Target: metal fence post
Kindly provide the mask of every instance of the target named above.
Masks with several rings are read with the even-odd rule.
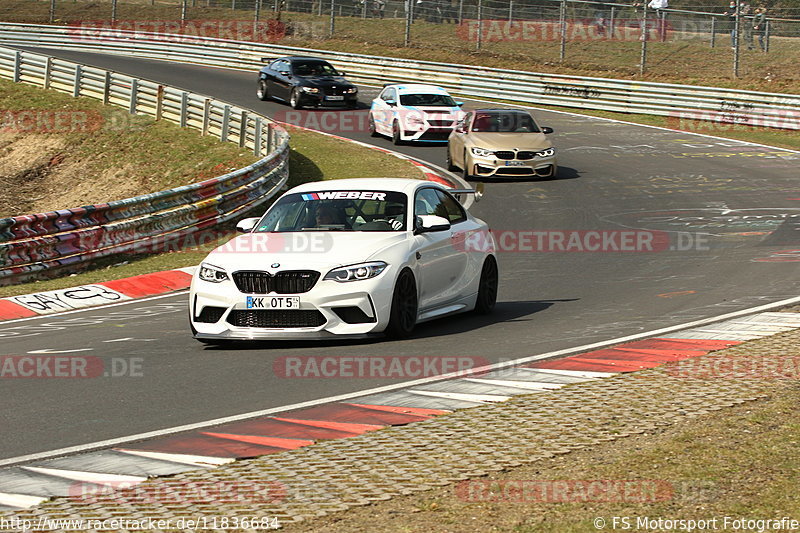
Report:
[[[508,20],[509,22],[513,22],[513,10],[514,4],[513,0],[510,0],[509,3]]]
[[[228,137],[230,120],[230,106],[225,105],[223,109],[222,125],[221,126],[220,140],[224,142],[227,141]]]
[[[367,14],[367,6],[368,0],[365,0],[362,4],[362,19],[365,19]]]
[[[411,27],[413,20],[413,12],[414,0],[406,0],[406,14],[405,27],[404,42],[404,46],[409,46],[411,39]]]
[[[45,63],[44,82],[44,89],[49,89],[51,81],[52,63],[53,58],[48,56]]]
[[[254,156],[259,157],[261,153],[262,130],[263,126],[261,117],[256,117],[255,121],[254,132],[254,147],[253,152]]]
[[[335,27],[335,0],[330,0],[330,16],[329,31],[331,39],[334,35]]]
[[[181,21],[183,24],[186,20],[187,10],[187,0],[182,0],[181,13]]]
[[[163,108],[164,86],[160,84],[157,89],[156,100],[156,121],[161,120],[163,113]]]
[[[483,21],[483,0],[478,0],[477,8],[478,24],[478,32],[476,44],[476,50],[479,51],[481,50],[482,41]]]
[[[103,94],[103,98],[102,100],[103,104],[108,105],[109,101],[110,94],[111,78],[111,74],[109,71],[105,71],[104,75]]]
[[[184,91],[181,93],[180,116],[180,127],[184,128],[187,124],[188,104],[188,93]]]
[[[131,82],[131,90],[129,104],[129,113],[135,115],[137,112],[138,88],[138,79],[134,78]]]
[[[764,46],[765,44],[764,51],[766,53],[768,53],[770,48],[770,22],[768,19],[765,21],[764,36]]]
[[[111,23],[116,21],[117,13],[117,0],[112,0]]]
[[[608,35],[610,40],[614,38],[615,16],[616,11],[615,10],[615,6],[612,6],[610,11],[609,30]]]
[[[659,10],[660,17],[659,21],[659,25],[660,41],[662,42],[666,42],[666,20],[667,14],[664,10]]]
[[[259,22],[261,5],[261,0],[255,0],[254,7],[254,20],[252,36],[254,42],[257,38],[257,27]]]
[[[317,0],[318,13],[318,17],[319,15],[321,17],[323,13],[323,1],[321,0]]]
[[[17,83],[20,81],[21,61],[21,51],[14,51],[14,57],[13,78],[13,82]]]
[[[267,151],[269,154],[272,150],[272,148],[274,141],[274,125],[271,121],[267,126]]]
[[[459,0],[458,17],[458,24],[462,24],[463,20],[463,16],[464,0]],[[412,1],[414,0],[409,0]]]
[[[640,69],[640,74],[644,74],[646,69],[647,49],[648,34],[647,27],[647,4],[643,4],[643,9],[641,25],[641,42]]]
[[[51,0],[49,10],[49,23],[53,24],[55,20],[56,8],[56,0]]]
[[[73,97],[80,97],[80,92],[82,77],[82,65],[79,64],[75,66],[73,89]]]
[[[741,35],[741,30],[742,30],[740,13],[741,9],[741,1],[737,0],[737,4],[735,13],[734,28],[734,34],[733,45],[734,49],[733,60],[733,77],[738,79],[739,75],[740,49]]]
[[[715,47],[716,35],[716,17],[712,17],[711,20],[711,34],[710,47],[713,48]]]
[[[567,31],[566,22],[566,0],[561,0],[560,7],[559,15],[560,33],[560,61],[564,61],[565,57],[566,47],[566,35]]]
[[[244,147],[246,142],[246,137],[248,117],[247,113],[245,110],[241,111],[240,119],[239,140],[238,144],[240,148]]]

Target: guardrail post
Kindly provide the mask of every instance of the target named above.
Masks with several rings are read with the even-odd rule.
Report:
[[[105,71],[104,77],[103,94],[103,101],[102,99],[104,105],[108,105],[109,101],[110,94],[111,80],[111,74],[109,71]]]
[[[73,91],[73,97],[77,97],[80,96],[80,92],[82,76],[82,65],[78,64],[75,68],[74,76]]]
[[[53,58],[48,56],[45,63],[44,82],[44,89],[49,89],[51,81],[52,63]]]
[[[247,128],[248,116],[246,111],[242,111],[240,117],[239,140],[239,147],[241,148],[245,146],[246,140],[246,134]]]
[[[21,67],[21,51],[15,51],[14,54],[13,80],[16,84],[20,81]]]
[[[202,129],[202,135],[205,136],[208,134],[210,118],[211,99],[206,98],[204,102],[203,118]]]
[[[156,119],[157,121],[162,119],[163,111],[164,85],[159,85],[157,89],[156,98]]]
[[[711,20],[711,34],[710,47],[713,48],[715,47],[716,35],[716,17],[712,17]]]
[[[476,46],[476,50],[479,51],[481,50],[482,42],[483,18],[483,0],[478,0],[477,12],[478,20],[478,30]]]
[[[129,113],[135,115],[137,112],[138,88],[138,79],[134,78],[131,82],[131,90],[129,104]]]
[[[335,27],[335,0],[330,0],[330,13],[329,32],[331,39],[334,35]]]
[[[261,117],[256,117],[255,121],[254,132],[254,147],[253,152],[254,156],[258,157],[261,155],[261,151],[262,131],[263,125]]]
[[[223,113],[221,129],[220,140],[224,142],[228,139],[229,124],[230,120],[230,106],[225,105],[223,109]]]
[[[188,93],[184,91],[181,93],[180,116],[180,127],[186,127],[187,123],[188,107]]]
[[[560,7],[559,15],[560,33],[560,61],[563,62],[565,58],[566,46],[566,35],[567,31],[566,22],[566,0],[561,0]]]
[[[640,75],[645,73],[646,67],[647,43],[648,40],[647,19],[647,4],[643,4],[643,8],[641,26],[641,48],[640,63],[639,67]]]

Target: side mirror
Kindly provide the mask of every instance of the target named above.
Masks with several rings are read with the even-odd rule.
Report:
[[[249,218],[243,219],[238,222],[236,226],[236,230],[241,233],[247,233],[251,232],[261,218],[256,217],[254,218]]]
[[[465,133],[465,128],[463,124],[458,124],[454,129],[455,132],[458,133]]]
[[[464,105],[464,102],[460,101],[456,101],[456,106],[460,107]]]
[[[550,127],[541,127],[541,132],[544,134],[549,134],[554,132],[554,130]]]
[[[343,77],[345,76],[345,72],[337,70],[335,75]]]
[[[475,203],[479,202],[482,198],[484,194],[484,183],[482,182],[478,182],[475,188],[476,192],[475,193]]]
[[[390,106],[392,106],[392,107],[396,105],[396,101],[394,100],[385,100],[385,103]]]
[[[290,77],[291,75],[291,73],[290,72],[286,70],[279,71],[279,74]]]
[[[450,229],[451,225],[448,219],[434,215],[421,215],[416,217],[415,228],[414,234],[418,234],[432,232],[445,231]]]

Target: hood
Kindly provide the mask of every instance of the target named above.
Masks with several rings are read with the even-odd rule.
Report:
[[[547,139],[543,133],[489,132],[473,132],[468,135],[469,142],[474,146],[487,149],[498,150],[542,150],[551,147],[551,142]]]
[[[250,233],[238,236],[210,253],[204,261],[231,272],[239,270],[262,270],[272,272],[280,270],[319,270],[323,276],[329,269],[380,258],[380,253],[390,247],[405,242],[407,238],[407,232],[371,232],[309,231],[303,232],[269,233]],[[273,267],[276,263],[281,266]]]
[[[334,85],[338,87],[353,87],[353,84],[348,81],[344,78],[340,76],[298,76],[298,78],[312,86],[319,86],[326,87]]]

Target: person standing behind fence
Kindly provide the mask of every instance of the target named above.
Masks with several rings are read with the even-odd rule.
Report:
[[[736,47],[737,32],[736,24],[738,8],[738,4],[735,0],[731,0],[729,4],[729,8],[723,15],[728,17],[730,26],[731,43],[731,47],[734,48]]]
[[[664,40],[666,31],[665,19],[663,15],[661,10],[668,8],[668,0],[651,0],[648,4],[648,8],[654,9],[656,14],[656,22],[658,30],[659,39]]]
[[[753,19],[752,25],[754,36],[757,35],[758,37],[759,46],[762,52],[766,51],[765,38],[767,20],[766,9],[763,5],[760,5],[755,11],[755,15]],[[748,48],[753,48],[753,43],[752,40],[748,43]]]
[[[747,1],[742,1],[740,4],[740,20],[743,27],[743,38],[749,50],[753,50],[752,41],[752,23],[750,19],[751,15],[751,7]]]

